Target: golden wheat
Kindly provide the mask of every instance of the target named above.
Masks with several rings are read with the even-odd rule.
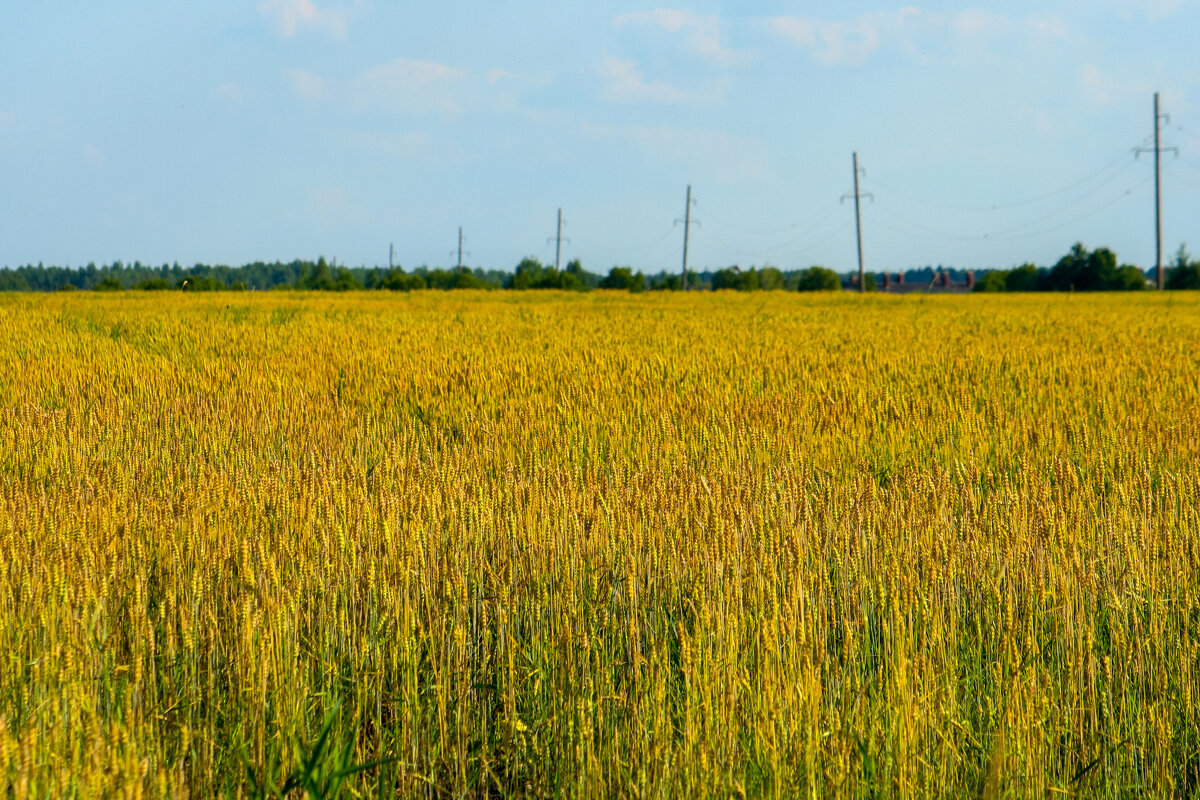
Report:
[[[0,778],[11,797],[197,797],[287,794],[446,796],[1187,796],[1200,788],[1200,296],[821,297],[784,295],[427,295],[0,296]]]

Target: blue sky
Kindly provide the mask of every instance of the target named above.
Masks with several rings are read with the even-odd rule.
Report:
[[[865,168],[864,245],[869,269],[1052,263],[1076,240],[1113,247],[1124,261],[1150,267],[1154,258],[1152,160],[1130,153],[1152,133],[1152,93],[1163,92],[1165,143],[1181,150],[1164,163],[1165,249],[1190,240],[1200,250],[1200,5],[1190,0],[1080,0],[902,4],[882,2],[712,2],[659,6],[651,2],[390,2],[363,0],[251,0],[247,2],[5,2],[0,15],[0,265],[129,261],[230,263],[325,255],[347,264],[386,264],[391,241],[403,266],[448,264],[462,224],[472,264],[510,270],[525,254],[552,260],[555,213],[562,206],[570,240],[563,253],[600,272],[619,262],[652,272],[678,269],[685,187],[696,191],[692,265],[854,266],[852,206],[838,201],[851,187],[851,152],[857,150]]]

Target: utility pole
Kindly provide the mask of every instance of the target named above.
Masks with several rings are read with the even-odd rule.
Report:
[[[854,188],[853,195],[855,207],[859,292],[866,292],[862,242],[861,213],[861,206],[860,202],[863,197],[874,198],[870,193],[864,193],[860,192],[859,180],[860,174],[865,174],[865,170],[860,169],[856,151],[853,155]],[[842,199],[843,203],[851,195],[844,195]]]
[[[1169,120],[1169,116],[1161,113],[1160,108],[1160,95],[1157,91],[1154,95],[1154,145],[1152,149],[1154,156],[1155,182],[1155,218],[1156,240],[1156,288],[1161,291],[1165,288],[1165,279],[1162,246],[1162,203],[1161,180],[1161,155],[1165,152],[1173,152],[1178,156],[1178,147],[1161,147],[1161,133],[1162,123]],[[1135,153],[1140,154],[1148,151],[1148,148],[1136,148]]]
[[[562,227],[562,211],[560,207],[557,212],[556,243],[555,270],[559,272],[561,261]]]
[[[684,291],[688,291],[688,261],[690,230],[692,224],[691,215],[691,209],[694,203],[692,196],[692,186],[688,184],[685,208],[685,215],[682,221],[684,228],[684,233],[682,259],[682,287]],[[680,220],[676,220],[676,224],[679,224]]]
[[[464,247],[465,237],[461,225],[458,229],[458,240],[457,251],[453,250],[449,253],[453,257],[457,254],[457,267],[460,271],[464,265],[464,255],[469,256],[470,253],[464,251]]]
[[[556,235],[547,240],[548,244],[552,242],[555,244],[555,272],[559,271],[561,263],[561,249],[563,241],[571,242],[569,237],[562,237],[563,220],[562,209],[559,208],[557,214],[557,220]]]
[[[393,269],[394,257],[394,243],[389,243],[389,271]]]
[[[1156,284],[1159,291],[1164,289],[1164,274],[1162,250],[1162,228],[1161,207],[1162,203],[1161,182],[1161,125],[1163,118],[1160,112],[1160,93],[1154,92],[1154,130],[1155,186],[1156,247]]]

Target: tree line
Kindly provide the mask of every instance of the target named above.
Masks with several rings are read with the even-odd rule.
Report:
[[[677,291],[684,287],[680,273],[647,275],[628,266],[613,266],[605,276],[587,271],[579,260],[571,260],[562,271],[528,256],[510,272],[477,268],[384,268],[348,267],[322,257],[314,261],[255,262],[238,267],[198,264],[186,268],[176,263],[156,267],[136,262],[74,268],[39,264],[0,269],[0,291],[166,291],[312,290],[319,291],[384,290],[398,291],[472,289],[499,290],[554,289],[572,291],[602,289],[631,291]],[[978,270],[975,290],[983,292],[1084,291],[1140,290],[1148,286],[1147,274],[1135,266],[1119,264],[1116,254],[1106,247],[1090,250],[1078,243],[1051,268],[1028,263],[1009,269]],[[787,272],[769,265],[744,269],[738,266],[688,273],[687,288],[703,290],[770,291],[829,291],[853,287],[853,273],[841,275],[821,265]],[[1200,289],[1200,263],[1181,245],[1167,273],[1167,289]],[[906,284],[928,284],[943,271],[953,282],[965,282],[965,270],[925,267],[904,272]],[[866,289],[875,291],[881,283],[873,273],[866,273]]]
[[[477,268],[386,268],[345,267],[323,257],[314,261],[256,262],[239,267],[199,264],[186,268],[176,263],[155,267],[136,262],[128,266],[119,261],[106,265],[89,264],[82,268],[36,265],[0,269],[0,291],[171,291],[297,290],[318,291],[385,290],[395,291],[473,289],[496,290],[525,290],[554,289],[572,291],[605,289],[635,292],[682,290],[684,281],[678,273],[663,273],[648,276],[628,266],[614,266],[605,276],[587,271],[579,260],[571,260],[562,271],[528,256],[510,272]],[[843,280],[835,271],[819,266],[788,272],[769,266],[744,270],[736,266],[723,269],[689,272],[688,287],[693,289],[780,290],[803,291],[840,289]]]
[[[987,292],[1082,291],[1122,291],[1146,289],[1150,285],[1147,273],[1132,265],[1118,265],[1117,255],[1111,250],[1103,247],[1089,251],[1082,243],[1078,243],[1050,269],[1029,263],[1007,270],[990,270],[983,274],[976,285],[976,291]],[[1166,289],[1200,289],[1200,261],[1193,260],[1185,245],[1181,245],[1166,274]]]

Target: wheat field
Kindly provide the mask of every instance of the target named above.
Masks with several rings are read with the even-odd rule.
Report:
[[[1189,796],[1200,789],[1200,297],[1191,294],[928,297],[430,292],[406,294],[0,295],[0,784],[0,797],[922,797]]]

